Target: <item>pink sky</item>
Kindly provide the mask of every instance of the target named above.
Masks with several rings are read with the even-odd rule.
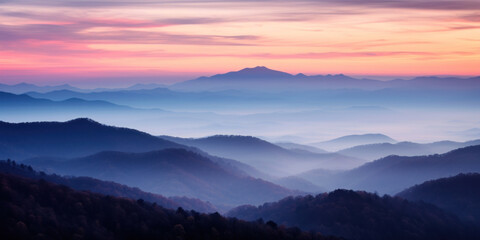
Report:
[[[0,83],[10,83],[25,81],[40,83],[66,82],[86,78],[110,77],[110,81],[125,81],[114,77],[137,76],[163,76],[156,81],[167,83],[190,78],[194,76],[215,74],[260,65],[292,73],[319,74],[379,75],[400,76],[427,75],[480,75],[480,1],[437,1],[413,0],[393,1],[371,0],[362,1],[356,0],[336,1],[330,0],[279,1],[157,1],[91,1],[52,0],[48,2],[37,0],[5,0],[0,2]]]

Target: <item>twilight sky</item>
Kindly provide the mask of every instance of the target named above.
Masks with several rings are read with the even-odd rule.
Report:
[[[162,1],[141,0],[137,1],[102,0],[98,1],[44,0],[0,0],[0,83],[27,81],[37,83],[53,83],[84,78],[96,79],[101,78],[117,81],[133,76],[163,76],[157,80],[167,82],[200,75],[207,75],[260,65],[292,73],[318,74],[341,73],[352,75],[378,75],[401,76],[424,75],[480,75],[480,0],[455,1],[451,0],[317,0],[283,1],[196,1],[192,0]]]

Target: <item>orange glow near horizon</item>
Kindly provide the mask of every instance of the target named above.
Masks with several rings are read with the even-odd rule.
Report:
[[[442,3],[455,4],[455,1],[441,1],[437,4],[423,5],[407,0],[395,5],[388,1],[371,1],[369,5],[349,0],[349,4],[333,1],[297,1],[293,2],[259,1],[246,2],[236,1],[182,1],[157,4],[141,1],[132,6],[127,2],[107,0],[83,5],[62,1],[46,6],[40,1],[7,1],[0,3],[0,82],[10,82],[7,77],[24,72],[41,75],[71,75],[77,77],[93,75],[104,76],[115,76],[124,72],[141,75],[177,75],[214,74],[260,65],[292,73],[327,74],[411,76],[416,75],[480,75],[480,1],[459,1],[456,7],[446,6],[442,8]]]

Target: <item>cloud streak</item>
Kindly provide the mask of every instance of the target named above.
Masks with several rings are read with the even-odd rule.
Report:
[[[310,0],[288,1],[283,1],[269,0],[265,1],[253,0],[228,0],[224,1],[216,0],[199,0],[195,1],[189,0],[167,1],[132,1],[106,0],[98,1],[58,0],[43,1],[39,0],[2,0],[0,4],[15,5],[49,6],[54,7],[60,6],[65,7],[100,8],[143,6],[157,6],[180,5],[195,4],[199,5],[204,4],[223,4],[227,3],[246,4],[265,4],[267,1],[269,5],[274,4],[286,5],[293,4],[299,4],[318,7],[327,4],[338,6],[349,6],[375,8],[394,8],[407,9],[430,10],[480,10],[480,2],[475,0],[466,1],[440,0],[352,0],[344,0],[340,1],[332,0]]]

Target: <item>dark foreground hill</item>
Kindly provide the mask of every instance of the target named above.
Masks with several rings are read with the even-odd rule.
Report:
[[[480,225],[480,173],[472,173],[468,174],[460,174],[454,177],[437,179],[437,180],[428,181],[405,190],[396,195],[412,201],[422,201],[431,203],[441,208],[454,213],[466,221],[471,221],[479,225]]]
[[[138,199],[143,199],[149,202],[155,203],[165,208],[174,209],[181,207],[185,209],[198,211],[201,212],[215,212],[216,210],[214,206],[209,203],[196,199],[184,197],[170,197],[168,198],[161,195],[144,192],[139,189],[120,184],[114,182],[104,181],[88,177],[65,177],[54,174],[46,174],[43,172],[37,172],[30,166],[22,164],[18,164],[10,160],[5,161],[0,161],[0,172],[3,173],[33,179],[43,179],[50,182],[70,187],[76,190],[85,191],[126,198],[137,200]]]
[[[267,201],[274,201],[297,193],[266,181],[250,177],[228,170],[199,154],[183,149],[166,149],[162,150],[143,153],[103,152],[85,157],[72,159],[44,158],[35,158],[24,162],[40,169],[44,169],[60,174],[78,176],[87,176],[137,187],[145,191],[170,196],[185,196],[197,198],[213,203],[217,206],[221,205],[260,204]]]
[[[245,222],[240,220],[225,218],[218,214],[201,214],[193,211],[187,212],[180,208],[176,211],[163,208],[140,199],[136,201],[86,192],[76,191],[64,186],[57,185],[41,180],[33,180],[10,175],[0,174],[0,230],[3,239],[263,239],[328,239],[317,234],[302,232],[296,228],[277,227],[276,223],[270,222],[264,224],[260,222]]]
[[[356,192],[349,190],[337,190],[328,194],[300,197],[290,197],[274,203],[266,203],[258,207],[248,206],[241,206],[229,212],[228,216],[249,220],[261,218],[290,226],[297,226],[305,230],[311,230],[355,240],[382,240],[387,239],[391,240],[446,239],[478,239],[479,235],[474,228],[468,227],[455,217],[432,205],[423,203],[413,203],[400,198],[393,198],[389,196],[380,197],[376,195],[364,192]]]
[[[112,151],[143,152],[175,147],[179,148],[184,146],[152,136],[146,133],[131,129],[115,127],[104,125],[87,118],[80,118],[65,122],[48,122],[14,123],[0,122],[0,158],[22,159],[39,156],[78,157],[96,153],[102,151]]]

